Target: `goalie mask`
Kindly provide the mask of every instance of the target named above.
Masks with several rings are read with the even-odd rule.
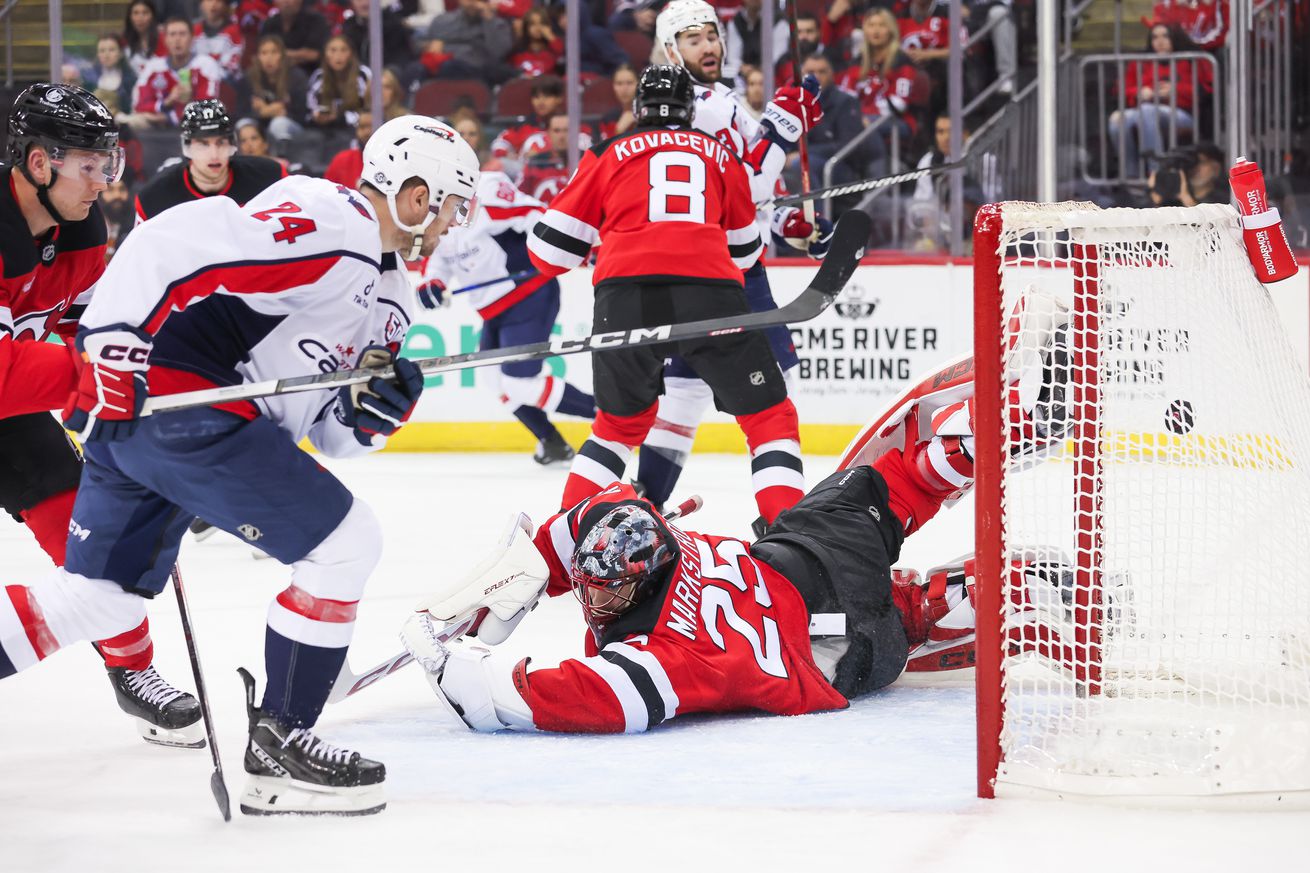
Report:
[[[672,566],[678,558],[678,547],[664,520],[643,505],[627,504],[615,508],[604,515],[578,542],[574,551],[570,575],[573,590],[580,601],[589,624],[598,638],[606,625],[644,600],[657,586],[663,571]]]
[[[423,232],[442,212],[449,213],[453,224],[467,224],[480,177],[479,161],[473,150],[461,136],[446,124],[426,116],[408,115],[389,120],[374,132],[364,147],[361,183],[367,183],[386,197],[392,219],[399,228],[415,235],[411,252],[402,254],[408,261],[417,257]],[[401,221],[396,210],[396,196],[410,178],[419,178],[429,191],[429,210],[423,221],[415,225],[408,225]]]

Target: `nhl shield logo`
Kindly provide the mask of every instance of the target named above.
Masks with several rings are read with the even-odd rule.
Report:
[[[248,524],[243,524],[238,527],[238,532],[246,539],[250,542],[254,542],[262,538],[262,532],[255,526]]]
[[[752,386],[762,386],[765,382],[765,377],[763,371],[754,371],[749,374],[749,380]]]
[[[834,308],[841,317],[854,320],[870,317],[876,309],[880,301],[877,299],[865,300],[865,292],[861,285],[855,284],[850,284],[844,296],[846,299],[835,302]]]
[[[55,258],[56,249],[54,244],[50,243],[43,247],[41,255],[42,264],[50,264]]]

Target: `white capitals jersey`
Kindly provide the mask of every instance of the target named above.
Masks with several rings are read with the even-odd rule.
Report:
[[[770,221],[773,209],[769,202],[779,194],[779,180],[787,158],[783,148],[765,137],[762,125],[746,111],[739,95],[721,81],[709,86],[693,82],[695,95],[693,127],[714,137],[731,148],[746,164],[750,181],[752,198],[757,207],[757,221],[763,240],[770,239]]]
[[[322,179],[292,176],[275,183],[243,207],[226,197],[206,198],[177,206],[137,228],[117,253],[96,286],[99,291],[81,319],[82,329],[122,326],[153,336],[148,377],[151,395],[166,394],[208,387],[323,373],[352,367],[366,345],[387,345],[398,351],[409,328],[411,288],[399,259],[382,255],[376,213],[361,193]],[[342,456],[370,451],[330,412],[337,392],[328,389],[280,396],[220,407],[248,417],[267,415],[295,440],[307,437],[326,455]]]
[[[454,227],[445,235],[425,266],[424,280],[439,279],[450,291],[487,282],[495,282],[461,296],[486,320],[501,314],[551,280],[538,274],[513,281],[510,277],[533,269],[527,250],[527,234],[547,208],[545,204],[518,189],[505,173],[484,171],[477,190],[475,214],[467,227]]]

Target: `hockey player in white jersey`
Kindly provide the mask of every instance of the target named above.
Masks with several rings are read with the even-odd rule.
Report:
[[[671,63],[686,68],[692,78],[696,97],[693,127],[711,135],[732,148],[747,166],[762,235],[770,233],[818,259],[826,253],[833,225],[821,217],[809,224],[800,210],[793,208],[775,210],[767,204],[776,195],[787,152],[822,118],[816,80],[810,88],[781,88],[766,106],[763,117],[757,122],[746,110],[738,95],[720,80],[724,53],[720,23],[714,8],[703,0],[674,0],[661,11],[656,22],[656,41]],[[708,387],[684,361],[675,357],[665,369],[665,389],[656,420],[639,456],[638,481],[653,504],[661,507],[672,493],[694,440],[695,431],[713,399]],[[744,271],[745,292],[752,311],[776,309],[762,262]],[[797,365],[797,356],[787,327],[781,326],[764,331],[784,372]],[[794,491],[792,503],[805,493],[798,446],[768,445],[768,451],[782,451],[794,455],[794,479],[784,485]]]
[[[188,521],[198,514],[290,566],[291,583],[270,603],[265,640],[266,687],[261,705],[255,706],[254,679],[244,672],[250,721],[243,813],[372,813],[384,808],[384,765],[323,742],[312,730],[344,660],[362,590],[381,552],[381,530],[372,512],[296,443],[305,438],[334,458],[376,450],[403,424],[420,396],[424,380],[416,365],[396,356],[408,328],[410,288],[395,255],[428,252],[473,197],[479,173],[473,150],[451,129],[428,118],[405,115],[378,128],[365,149],[360,191],[301,175],[283,179],[242,207],[225,197],[183,204],[140,227],[114,257],[78,332],[79,382],[64,412],[65,423],[85,443],[86,463],[75,505],[65,569],[31,587],[11,586],[0,602],[0,677],[18,671],[79,640],[105,638],[141,624],[146,599],[162,593]],[[393,362],[396,376],[357,386],[141,417],[146,393],[158,394]]]
[[[484,350],[548,341],[560,307],[560,286],[556,279],[540,275],[531,264],[527,249],[527,232],[546,210],[546,205],[518,189],[505,173],[486,171],[480,180],[474,209],[467,226],[452,228],[426,263],[417,299],[428,309],[449,305],[461,287],[471,289],[462,297],[484,320],[479,347]],[[534,460],[543,465],[571,461],[575,452],[547,416],[556,412],[588,419],[595,418],[595,398],[563,379],[544,374],[543,361],[522,361],[500,365],[499,396],[506,407],[539,440]]]

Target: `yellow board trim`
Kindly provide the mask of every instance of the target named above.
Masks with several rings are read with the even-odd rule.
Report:
[[[517,421],[502,422],[410,422],[388,440],[385,451],[406,452],[532,452],[536,446],[536,439]],[[800,429],[802,450],[807,454],[836,455],[841,453],[861,428],[856,425],[801,424]],[[747,451],[744,438],[736,423],[705,423],[698,429],[693,450],[698,452],[743,454]],[[576,449],[590,434],[590,423],[566,421],[556,423],[562,434]]]

